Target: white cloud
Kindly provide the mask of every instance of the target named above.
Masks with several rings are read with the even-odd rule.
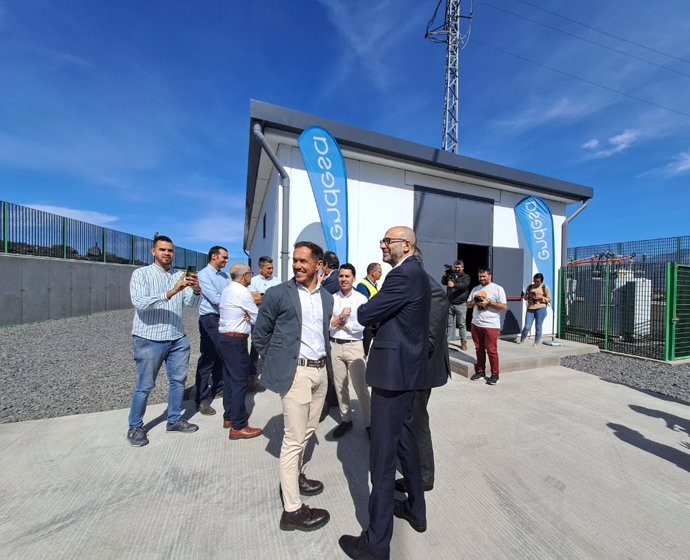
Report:
[[[61,216],[78,220],[95,225],[105,226],[113,223],[119,220],[118,217],[94,211],[80,210],[55,206],[36,204],[27,204],[28,207],[38,210],[43,211]]]
[[[514,117],[498,121],[497,124],[508,128],[513,132],[520,132],[555,121],[574,121],[585,117],[599,109],[588,102],[577,102],[565,97],[550,103],[546,102],[542,98],[536,99],[525,109],[519,114]]]
[[[688,150],[677,154],[674,158],[675,161],[667,166],[666,171],[666,175],[678,175],[690,172],[690,149]]]
[[[610,156],[624,151],[630,148],[641,136],[641,129],[625,129],[624,131],[609,138],[604,143],[597,139],[591,139],[581,146],[583,149],[598,150],[591,156],[601,158]]]

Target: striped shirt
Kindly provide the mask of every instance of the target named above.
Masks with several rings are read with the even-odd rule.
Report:
[[[156,264],[152,264],[135,270],[132,275],[130,282],[130,297],[135,310],[132,328],[132,335],[151,340],[158,341],[177,340],[185,335],[182,314],[184,305],[191,307],[199,307],[200,296],[194,294],[192,288],[188,287],[168,300],[166,293],[172,289],[185,273],[184,271],[166,271]]]

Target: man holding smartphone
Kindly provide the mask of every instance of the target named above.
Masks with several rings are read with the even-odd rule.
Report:
[[[169,387],[166,432],[192,433],[198,430],[198,426],[182,418],[182,406],[190,354],[190,345],[184,331],[183,316],[183,306],[198,307],[201,294],[196,276],[189,276],[183,271],[172,270],[174,247],[172,240],[166,236],[155,236],[151,251],[155,263],[137,269],[133,272],[130,283],[130,293],[135,312],[132,329],[132,342],[137,378],[131,401],[127,439],[132,446],[140,447],[150,443],[142,424],[148,398],[161,367],[165,361]]]

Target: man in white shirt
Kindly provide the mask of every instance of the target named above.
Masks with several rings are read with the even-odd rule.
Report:
[[[340,289],[334,296],[334,306],[330,326],[331,360],[335,390],[342,421],[334,430],[332,435],[336,440],[352,429],[353,424],[351,416],[350,398],[348,386],[348,373],[357,395],[367,433],[370,431],[370,396],[365,377],[366,366],[363,343],[363,334],[364,328],[357,320],[357,308],[367,302],[367,298],[352,288],[357,274],[355,268],[352,264],[347,263],[340,266],[338,274]]]
[[[220,312],[219,331],[219,348],[223,363],[223,384],[224,428],[230,428],[229,439],[249,439],[261,435],[263,429],[250,427],[247,422],[249,417],[245,404],[250,367],[248,348],[248,338],[251,331],[251,325],[256,321],[258,309],[248,288],[251,280],[251,270],[246,264],[236,263],[231,266],[230,273],[231,281],[222,293],[219,308]]]
[[[469,296],[467,303],[467,309],[474,309],[473,314],[471,331],[476,353],[475,373],[470,380],[476,380],[485,378],[485,368],[487,354],[491,370],[491,376],[486,379],[487,384],[494,385],[499,382],[499,359],[497,347],[501,326],[501,312],[508,308],[504,289],[498,284],[493,283],[491,268],[480,268],[478,273],[480,285],[474,287]]]

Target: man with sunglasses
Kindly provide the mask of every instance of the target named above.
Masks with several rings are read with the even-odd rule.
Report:
[[[358,309],[358,321],[364,326],[378,324],[378,329],[369,353],[366,376],[367,383],[372,387],[370,466],[372,488],[369,501],[369,526],[359,537],[344,534],[339,540],[340,546],[350,558],[389,558],[394,516],[405,519],[418,532],[426,531],[426,512],[418,447],[411,425],[412,408],[415,391],[429,387],[427,364],[431,291],[428,277],[419,262],[413,257],[416,241],[415,231],[407,227],[397,226],[389,229],[380,243],[383,261],[393,266],[378,294]],[[408,496],[406,500],[395,500],[395,482],[396,458],[400,460]]]

